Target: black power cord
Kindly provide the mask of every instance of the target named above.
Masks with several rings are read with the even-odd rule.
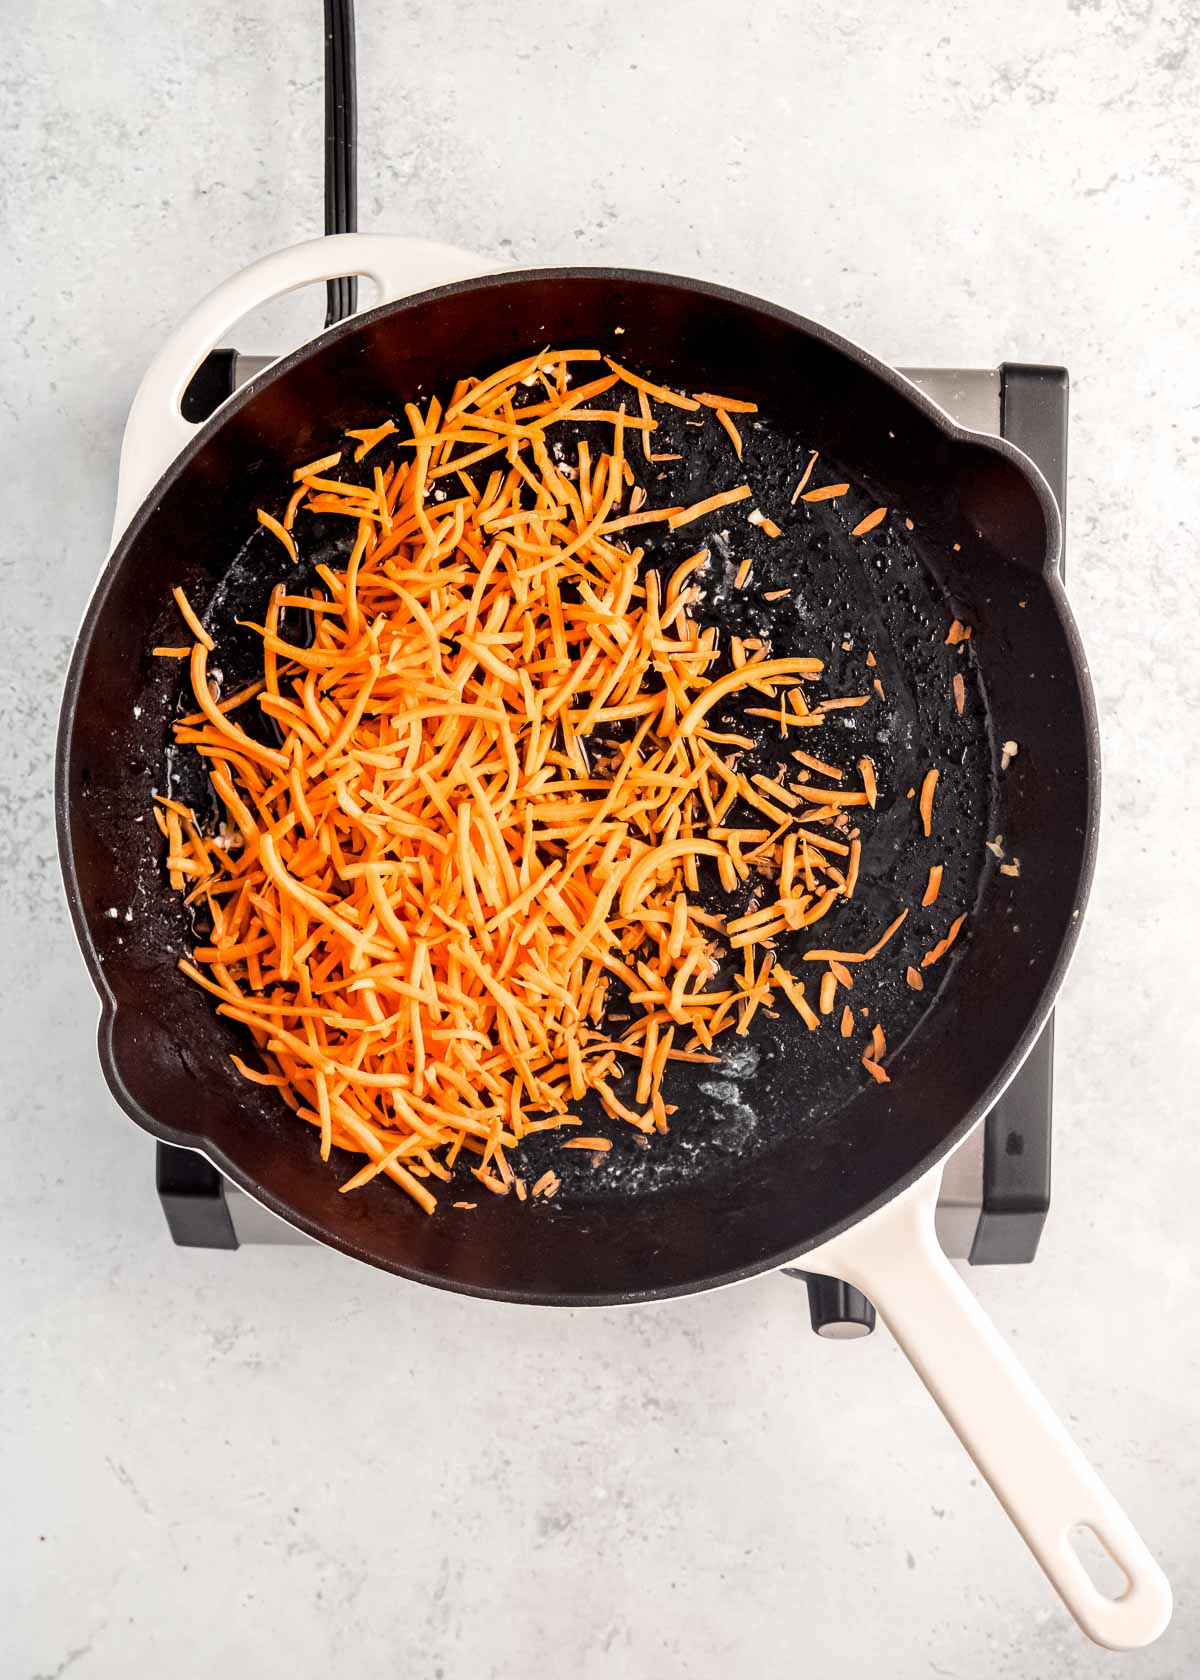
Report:
[[[357,133],[355,47],[353,0],[325,0],[325,229],[326,235],[357,231],[357,180],[356,157]],[[193,376],[180,402],[184,418],[197,425],[207,419],[238,385],[236,350],[219,348],[210,353]],[[358,278],[348,275],[328,281],[326,327],[352,316],[357,310]]]
[[[355,42],[353,0],[325,0],[325,233],[329,235],[357,231],[357,179],[356,156],[357,135]],[[357,306],[358,278],[347,276],[327,281],[327,327],[355,314]]]

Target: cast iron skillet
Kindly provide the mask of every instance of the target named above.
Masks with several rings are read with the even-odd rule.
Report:
[[[163,476],[119,540],[91,604],[72,661],[62,715],[57,774],[57,814],[64,871],[77,933],[104,1005],[99,1041],[104,1072],[121,1107],[157,1138],[202,1149],[230,1179],[310,1235],[387,1270],[464,1292],[538,1303],[610,1303],[685,1293],[775,1267],[848,1227],[918,1178],[987,1111],[1032,1044],[1050,1008],[1073,942],[1092,869],[1097,803],[1097,732],[1084,659],[1055,571],[1060,523],[1044,480],[1010,445],[962,432],[897,374],[827,330],[764,302],[690,280],[581,268],[467,281],[382,307],[334,328],[232,397]],[[247,1086],[228,1062],[240,1035],[174,967],[189,933],[163,875],[156,832],[146,819],[152,787],[159,787],[179,672],[148,649],[179,637],[168,596],[179,581],[204,605],[296,462],[322,454],[345,428],[545,344],[595,344],[684,388],[749,394],[880,501],[918,516],[908,543],[957,614],[976,629],[970,652],[988,711],[987,820],[1023,862],[1018,880],[988,869],[959,954],[931,1010],[889,1063],[891,1084],[857,1091],[832,1114],[800,1096],[789,1056],[798,1021],[765,1023],[758,1071],[742,1093],[767,1121],[720,1164],[646,1174],[609,1175],[537,1209],[488,1197],[472,1217],[416,1217],[383,1179],[349,1197],[317,1160],[316,1139],[266,1090]],[[1021,756],[1006,776],[994,774],[999,742],[1018,741]]]
[[[617,1303],[675,1295],[747,1277],[804,1254],[806,1268],[856,1284],[874,1303],[1081,1627],[1100,1643],[1124,1649],[1152,1642],[1170,1618],[1171,1589],[1136,1531],[1015,1360],[939,1248],[932,1224],[940,1161],[993,1103],[1042,1028],[1071,951],[1091,872],[1096,828],[1097,739],[1087,671],[1057,579],[1058,514],[1044,481],[1012,447],[961,431],[898,375],[830,332],[766,303],[696,282],[624,271],[560,270],[470,280],[375,309],[287,358],[230,400],[183,450],[179,399],[199,360],[250,307],[299,283],[358,272],[395,297],[420,265],[476,273],[466,255],[376,236],[341,235],[268,256],[205,299],[149,368],[126,431],[116,545],[86,617],[67,680],[57,762],[57,816],[64,873],[76,930],[102,1001],[100,1060],[117,1101],[154,1136],[203,1151],[237,1185],[312,1237],[407,1278],[501,1300],[558,1304]],[[934,750],[950,793],[938,802],[952,908],[971,907],[969,930],[914,1013],[913,994],[888,999],[890,1084],[846,1087],[788,1011],[756,1021],[751,1040],[722,1050],[721,1077],[671,1090],[680,1105],[670,1133],[633,1162],[629,1139],[590,1180],[581,1158],[550,1205],[484,1198],[474,1212],[421,1216],[382,1181],[342,1197],[310,1130],[231,1069],[237,1033],[174,966],[192,931],[166,881],[148,810],[180,699],[178,671],[148,652],[179,635],[168,592],[178,582],[222,630],[220,659],[237,664],[229,616],[280,562],[255,545],[255,507],[275,502],[295,463],[325,454],[345,428],[546,344],[596,344],[678,386],[754,397],[765,417],[852,483],[851,504],[908,511],[847,559],[844,528],[785,513],[783,536],[754,562],[795,584],[792,609],[767,625],[776,654],[823,639],[834,691],[845,692],[859,634],[868,636],[890,707],[873,752],[888,773],[892,802],[864,847],[862,887],[837,922],[861,941],[890,888],[912,891],[926,868],[899,780]],[[1093,1584],[1072,1538],[1082,1523],[1116,1559],[1128,1584],[1114,1599]],[[783,492],[771,429],[749,426],[747,459],[776,512]],[[951,612],[975,628],[967,659],[943,645]],[[983,842],[1000,831],[1020,876],[999,875]],[[970,673],[963,716],[946,707],[952,668]],[[178,455],[135,514],[135,494],[174,453]],[[708,603],[735,630],[741,608],[728,597]],[[1017,765],[999,774],[997,747],[1018,742]],[[935,929],[914,913],[903,934],[926,940]]]

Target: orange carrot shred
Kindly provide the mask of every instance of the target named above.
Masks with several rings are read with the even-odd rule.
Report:
[[[757,403],[701,392],[693,393],[696,403],[722,411],[749,413],[758,413]]]
[[[298,483],[315,475],[324,473],[328,469],[336,466],[341,461],[341,451],[335,451],[294,470],[292,476],[294,482]]]
[[[741,435],[729,414],[724,407],[716,407],[716,418],[728,435],[733,446],[737,459],[741,462],[743,455],[743,444]]]
[[[177,587],[171,592],[180,612],[197,640],[209,651],[213,651],[216,645],[212,637],[204,628],[181,587]]]
[[[672,516],[668,522],[671,529],[677,529],[706,514],[749,498],[752,493],[751,488],[747,483],[736,488],[713,495]]]
[[[257,512],[258,522],[276,536],[287,550],[293,562],[297,561],[298,557],[295,541],[290,531],[286,529],[278,520],[261,508]]]
[[[928,837],[932,831],[932,819],[934,795],[939,779],[939,770],[935,767],[927,772],[922,783],[919,799],[919,812],[924,834]]]
[[[874,810],[877,799],[877,786],[873,761],[868,757],[864,757],[859,762],[858,766],[863,783],[868,805]]]
[[[793,505],[800,499],[810,478],[818,457],[817,451],[812,451],[803,473],[794,490],[791,499]]]
[[[940,960],[955,942],[966,918],[965,914],[959,916],[951,925],[945,937],[922,956],[921,963],[922,968],[930,966]]]

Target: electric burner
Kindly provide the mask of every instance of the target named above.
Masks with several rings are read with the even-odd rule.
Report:
[[[937,1234],[947,1254],[975,1265],[1026,1263],[1034,1259],[1050,1199],[1053,1026],[1052,1016],[1022,1067],[987,1117],[946,1161],[937,1211]],[[1006,362],[995,369],[909,368],[906,376],[965,428],[1003,436],[1024,451],[1042,470],[1064,514],[1069,381],[1064,368]],[[235,1249],[246,1243],[310,1243],[306,1238],[231,1184],[200,1154],[158,1142],[156,1182],[171,1237],[178,1246]],[[787,1275],[807,1280],[812,1328],[830,1339],[868,1335],[876,1322],[873,1305],[851,1286],[785,1266]],[[273,360],[222,348],[209,355],[193,378],[181,406],[186,419],[195,423],[207,419],[230,393]],[[423,270],[415,290],[434,284]]]

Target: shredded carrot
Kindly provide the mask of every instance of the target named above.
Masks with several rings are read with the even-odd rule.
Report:
[[[889,942],[903,924],[909,914],[906,908],[889,925],[877,941],[871,946],[866,954],[868,960],[872,960]]]
[[[815,503],[835,499],[847,493],[851,487],[845,482],[839,482],[804,492],[802,499],[806,502]]]
[[[888,511],[886,507],[878,507],[859,521],[852,529],[851,535],[855,537],[864,535],[877,528],[886,517]]]
[[[946,645],[954,646],[969,640],[972,634],[972,629],[955,618],[952,622],[945,640]]]
[[[791,499],[793,505],[800,499],[810,478],[818,458],[818,451],[812,451],[803,473],[794,490]]]
[[[771,658],[762,637],[735,638],[690,616],[707,548],[676,564],[664,583],[631,534],[658,522],[672,530],[753,495],[748,483],[681,508],[651,508],[633,469],[656,422],[649,404],[713,409],[741,454],[733,413],[755,413],[753,402],[673,392],[608,360],[609,374],[572,388],[569,363],[602,360],[597,350],[543,351],[403,410],[405,421],[347,431],[356,464],[378,449],[370,484],[337,479],[338,450],[296,469],[285,523],[261,509],[257,517],[296,561],[295,523],[330,513],[350,520],[346,558],[318,566],[311,592],[274,587],[261,626],[261,674],[221,701],[207,670],[214,643],[180,589],[174,595],[196,643],[155,653],[188,659],[196,708],[175,720],[175,739],[205,763],[219,820],[204,834],[191,808],[167,798],[154,805],[169,876],[202,928],[181,968],[246,1034],[256,1056],[233,1058],[243,1078],[274,1090],[318,1135],[323,1158],[338,1150],[366,1159],[339,1187],[349,1193],[385,1177],[431,1214],[441,1184],[540,1202],[561,1188],[552,1170],[528,1186],[515,1165],[523,1140],[546,1129],[570,1132],[561,1147],[605,1155],[613,1140],[588,1130],[575,1109],[586,1102],[647,1138],[667,1130],[676,1111],[665,1096],[672,1063],[714,1061],[720,1032],[742,1034],[783,995],[811,1032],[836,1016],[836,993],[898,933],[905,909],[866,952],[804,951],[825,962],[815,1007],[776,953],[854,896],[863,844],[846,811],[868,822],[878,794],[872,760],[858,761],[864,790],[844,790],[844,768],[797,751],[803,773],[738,761],[754,738],[704,723],[713,707],[734,696],[741,712],[808,728],[868,695],[804,699],[797,685],[823,676],[820,657]],[[561,449],[550,428],[570,420],[611,428],[611,447]],[[231,714],[255,701],[272,735]],[[874,1039],[862,1066],[878,1080],[883,1046]],[[854,1016],[843,1007],[836,1031],[851,1037]],[[850,488],[832,484],[807,496],[827,500]],[[304,612],[304,644],[284,627]],[[746,704],[753,693],[771,698],[777,712]]]
[[[778,979],[787,997],[801,1017],[810,1031],[815,1030],[820,1026],[820,1016],[813,1010],[807,1001],[803,984],[791,976],[787,971],[776,965],[772,972],[772,979]]]
[[[777,538],[782,534],[780,526],[772,519],[760,512],[756,511],[749,516],[750,523],[755,524],[766,535],[771,538]]]
[[[295,542],[290,530],[286,529],[278,520],[260,507],[257,511],[258,522],[275,535],[287,550],[293,562],[297,561],[298,555]]]
[[[921,900],[922,906],[929,906],[935,902],[939,893],[943,876],[943,866],[940,862],[930,867],[927,884]]]
[[[849,850],[849,862],[846,874],[845,896],[849,898],[853,896],[859,873],[861,860],[861,840],[857,836],[852,840]]]
[[[801,750],[794,750],[791,756],[798,762],[819,774],[828,776],[832,779],[840,781],[843,776],[843,772],[840,768],[820,759]]]
[[[341,451],[335,451],[294,470],[292,475],[294,483],[299,483],[316,475],[324,473],[328,469],[336,466],[341,461]]]
[[[694,412],[700,407],[699,399],[686,396],[665,387],[657,385],[638,376],[609,357],[605,357],[608,366],[626,383],[636,389],[644,390],[648,396],[671,405]]]
[[[690,734],[713,705],[728,695],[749,684],[758,684],[770,678],[786,677],[791,678],[820,676],[824,662],[813,658],[795,657],[749,663],[708,684],[701,695],[694,701],[679,721],[678,727],[680,734]]]
[[[747,557],[739,565],[734,581],[734,588],[739,590],[744,587],[749,578],[753,564],[753,557]]]
[[[922,956],[921,963],[922,968],[930,966],[940,960],[955,942],[966,919],[965,915],[960,915],[951,925],[945,937]]]
[[[354,453],[355,462],[360,463],[366,456],[383,438],[397,432],[396,423],[390,419],[375,427],[348,430],[346,436],[356,439],[358,445]]]
[[[853,963],[868,962],[878,955],[891,939],[906,919],[908,913],[906,909],[888,926],[878,940],[866,952],[859,952],[824,949],[812,949],[804,952],[804,961]]]
[[[208,651],[214,651],[215,643],[211,636],[204,628],[181,587],[177,587],[171,592],[180,612],[197,641],[203,644]]]
[[[924,981],[918,969],[910,964],[906,969],[905,974],[908,985],[914,990],[920,992],[924,987]]]
[[[734,449],[737,458],[740,462],[743,457],[743,444],[741,435],[726,409],[718,406],[716,410],[716,418],[729,437]]]
[[[874,810],[877,800],[877,785],[873,761],[868,757],[864,757],[859,762],[858,766],[862,779],[867,802],[870,807]]]
[[[956,672],[953,678],[952,687],[954,701],[957,713],[961,716],[964,712],[965,702],[965,684],[962,672]]]
[[[672,530],[679,528],[706,514],[749,498],[752,493],[750,484],[744,484],[736,488],[713,495],[672,516],[668,522]]]
[[[668,581],[665,598],[667,606],[671,605],[677,600],[686,581],[693,573],[707,564],[710,554],[708,548],[703,548],[678,565]]]
[[[191,653],[191,645],[187,646],[156,646],[151,649],[152,656],[164,658],[183,659],[189,658]]]
[[[924,834],[928,837],[932,831],[932,819],[934,795],[938,784],[939,772],[936,767],[930,769],[923,778],[919,799],[919,812]]]
[[[727,411],[753,414],[759,412],[757,403],[697,391],[693,395],[696,402],[720,411]]]
[[[293,529],[296,514],[301,504],[310,493],[310,488],[308,484],[302,481],[297,486],[289,499],[282,522],[284,529],[290,533]]]

